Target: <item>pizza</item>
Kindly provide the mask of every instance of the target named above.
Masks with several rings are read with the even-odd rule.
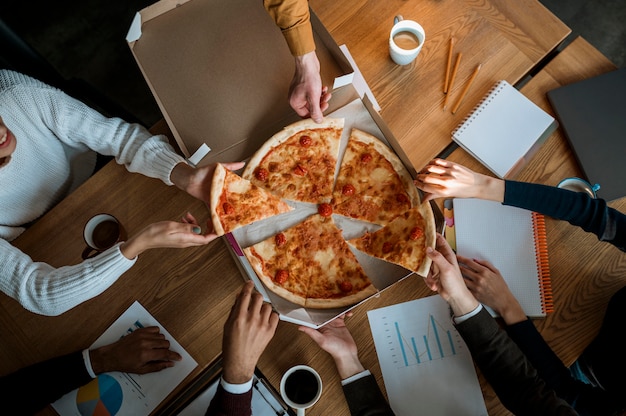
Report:
[[[278,295],[298,305],[309,308],[338,308],[352,305],[375,294],[377,290],[365,273],[343,237],[340,229],[336,226],[331,217],[324,217],[318,214],[314,214],[302,222],[258,243],[244,249],[245,254],[254,270],[265,286]]]
[[[431,260],[426,255],[426,247],[435,247],[436,234],[434,218],[430,204],[426,202],[411,209],[398,216],[384,227],[372,233],[367,232],[361,237],[348,240],[349,243],[362,252],[391,263],[397,264],[422,276],[426,277],[431,265]]]
[[[320,125],[309,119],[302,120],[292,124],[274,135],[253,155],[243,172],[242,177],[249,180],[254,184],[282,198],[294,201],[314,203],[331,202],[334,178],[344,120],[340,119],[326,118]]]
[[[333,197],[333,212],[339,214],[353,218],[381,225],[386,225],[397,216],[419,204],[419,195],[410,175],[398,157],[383,143],[378,138],[357,129],[353,129],[350,135],[334,188]]]
[[[292,207],[278,197],[251,183],[218,163],[216,166],[212,181],[209,205],[214,230],[218,237],[241,227],[272,216],[291,211]]]

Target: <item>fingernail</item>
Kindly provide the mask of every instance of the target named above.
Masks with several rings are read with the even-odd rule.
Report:
[[[201,232],[201,228],[199,227],[193,227],[193,230],[192,231],[196,234],[200,234]]]
[[[426,250],[427,253],[433,253],[434,250],[430,247],[427,247]]]

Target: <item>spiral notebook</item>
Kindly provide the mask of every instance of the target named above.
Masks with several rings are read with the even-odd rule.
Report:
[[[527,98],[505,80],[497,82],[452,133],[453,140],[500,178],[511,178],[517,174],[556,128],[558,124],[555,119]]]
[[[457,254],[469,258],[489,261],[500,271],[514,296],[518,299],[527,316],[534,317],[541,317],[553,311],[553,303],[544,218],[541,214],[515,207],[505,206],[498,202],[475,199],[463,199],[455,198],[453,201]],[[487,308],[493,316],[497,316],[493,310]]]

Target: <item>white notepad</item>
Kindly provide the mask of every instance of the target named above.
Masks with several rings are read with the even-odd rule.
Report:
[[[555,130],[558,124],[555,119],[527,98],[504,79],[495,84],[479,103],[459,125],[452,133],[452,139],[500,178],[510,178],[517,174],[550,134]]]
[[[495,266],[500,272],[527,315],[531,317],[542,317],[553,310],[553,306],[545,230],[545,221],[543,215],[519,208],[503,205],[498,202],[475,199],[464,199],[454,198],[453,203],[457,254],[472,259],[487,260]],[[497,316],[493,310],[487,308],[493,316]]]

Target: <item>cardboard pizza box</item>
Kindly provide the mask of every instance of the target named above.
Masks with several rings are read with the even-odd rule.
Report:
[[[240,0],[161,0],[137,13],[128,31],[127,40],[132,53],[175,139],[183,154],[198,165],[243,160],[251,155],[266,139],[285,126],[300,119],[288,104],[288,91],[295,69],[294,60],[282,35],[260,1]],[[350,63],[315,14],[311,13],[317,55],[320,61],[322,80],[337,96],[330,105],[342,106],[340,88],[352,82],[354,72]]]
[[[287,103],[288,88],[294,71],[293,59],[279,30],[259,2],[244,0],[162,0],[138,13],[127,37],[130,48],[182,152],[194,164],[201,165],[219,162],[246,160],[269,138],[284,127],[300,119]],[[376,136],[393,149],[413,176],[417,173],[395,138],[378,113],[379,107],[345,46],[338,46],[313,12],[311,16],[324,85],[332,86],[331,108],[324,115],[331,117],[343,117],[346,121],[343,140],[344,146],[351,127],[356,127]],[[263,221],[226,235],[225,240],[244,278],[253,280],[257,288],[279,313],[281,320],[317,328],[356,306],[334,309],[306,309],[287,301],[264,288],[241,249],[264,239],[286,224],[295,224],[317,210],[312,204],[298,204],[298,210],[276,221]],[[402,267],[371,258],[357,250],[352,250],[378,290],[382,291],[413,274]],[[355,224],[334,214],[334,219],[346,238],[355,237],[373,225]],[[439,231],[443,232],[443,216],[435,204],[431,202]]]

